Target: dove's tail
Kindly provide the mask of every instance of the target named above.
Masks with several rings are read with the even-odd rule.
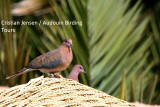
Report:
[[[20,71],[13,75],[7,77],[6,79],[10,79],[18,76],[22,74],[33,70],[34,69],[24,68],[20,70]]]

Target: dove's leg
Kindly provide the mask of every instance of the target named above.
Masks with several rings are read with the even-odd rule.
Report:
[[[51,72],[50,75],[50,77],[57,78],[63,78],[59,73],[55,73]]]
[[[64,78],[58,73],[54,73],[54,76],[57,78]]]
[[[54,73],[50,73],[50,77],[53,78],[55,78]]]

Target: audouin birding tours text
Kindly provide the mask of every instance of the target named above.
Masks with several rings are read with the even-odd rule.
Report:
[[[23,25],[34,26],[46,25],[50,26],[54,25],[52,26],[57,25],[67,25],[78,26],[82,26],[83,24],[83,22],[81,21],[74,21],[76,20],[72,21],[67,20],[63,21],[52,21],[54,20],[47,21],[43,20],[37,21],[22,21],[24,20],[20,21],[13,21],[3,20],[1,21],[1,25],[2,29],[1,27],[1,32],[16,32],[16,29],[12,28],[9,29],[8,27],[5,28],[5,26],[16,26],[16,25],[19,26]]]

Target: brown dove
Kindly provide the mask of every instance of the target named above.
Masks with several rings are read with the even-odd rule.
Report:
[[[78,64],[73,67],[71,72],[67,78],[70,79],[72,79],[79,82],[78,76],[81,72],[86,73],[84,70],[83,66]]]
[[[37,57],[33,60],[26,66],[21,70],[15,74],[6,78],[7,79],[8,79],[21,75],[21,74],[35,70],[40,70],[41,72],[49,74],[54,77],[59,77],[58,71],[59,72],[65,70],[70,64],[73,58],[71,46],[72,46],[72,40],[70,39],[64,39],[62,45],[61,43],[60,47],[56,49],[46,53]]]

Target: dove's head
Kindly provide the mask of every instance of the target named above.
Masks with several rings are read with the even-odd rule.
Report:
[[[62,44],[65,46],[70,47],[72,46],[72,40],[68,38],[64,39]]]
[[[82,73],[86,73],[84,70],[83,66],[78,64],[79,65],[75,65],[72,70],[73,71],[79,73],[84,72]]]

